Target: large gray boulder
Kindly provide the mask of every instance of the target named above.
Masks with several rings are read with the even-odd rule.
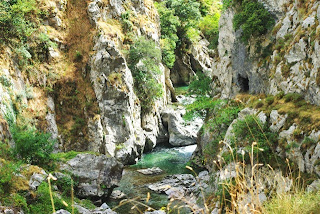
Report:
[[[73,178],[77,183],[76,190],[76,195],[81,198],[86,198],[95,199],[104,198],[108,197],[111,193],[114,187],[116,187],[119,182],[121,178],[123,169],[123,165],[114,158],[103,155],[98,156],[91,154],[79,154],[75,157],[62,166],[62,169],[70,172]]]
[[[186,122],[182,117],[183,114],[185,114],[185,110],[183,108],[177,109],[176,110],[170,107],[169,107],[162,112],[162,119],[164,126],[168,128],[167,129],[169,134],[169,144],[173,146],[183,146],[196,144],[197,134],[201,127],[203,123],[202,119],[198,118],[197,117],[194,121],[190,121]]]

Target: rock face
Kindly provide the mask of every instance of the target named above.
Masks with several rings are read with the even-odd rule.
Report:
[[[90,154],[79,154],[68,162],[61,168],[70,172],[74,179],[78,181],[78,185],[76,187],[76,193],[78,197],[83,198],[89,198],[93,199],[102,198],[107,198],[111,193],[113,188],[117,185],[120,180],[122,175],[123,165],[116,160],[115,158],[111,158],[104,155],[97,156]]]
[[[320,66],[319,57],[319,38],[311,32],[316,32],[320,29],[319,22],[316,22],[317,14],[319,10],[319,2],[314,2],[308,5],[308,16],[299,16],[298,12],[300,6],[296,2],[289,8],[284,7],[285,1],[263,0],[258,0],[277,18],[275,26],[275,29],[264,37],[256,38],[251,38],[248,45],[244,45],[240,38],[242,34],[240,30],[236,32],[233,29],[232,22],[236,9],[231,7],[223,13],[220,20],[218,56],[213,58],[212,66],[208,67],[212,77],[217,77],[218,85],[223,85],[221,92],[221,97],[231,97],[240,92],[276,94],[282,91],[286,93],[297,93],[301,94],[312,103],[319,105],[320,101],[319,92],[320,92],[319,77],[320,75],[319,70]],[[305,35],[311,35],[304,38],[300,31],[306,31]],[[286,46],[286,50],[281,47],[281,43]],[[256,49],[260,43],[260,49]]]
[[[103,146],[106,154],[116,157],[124,163],[133,163],[136,157],[139,157],[143,150],[145,139],[141,125],[140,110],[140,106],[136,104],[137,102],[137,98],[133,91],[133,79],[130,71],[128,68],[125,60],[116,47],[115,43],[111,41],[105,36],[101,35],[96,42],[94,49],[96,54],[92,56],[91,67],[91,78],[94,84],[94,88],[101,112],[101,119],[97,121],[92,132],[93,136],[99,140],[92,141],[93,144],[91,148]],[[95,130],[101,130],[95,134]],[[117,145],[119,149],[116,148]]]
[[[144,18],[145,22],[132,23],[134,26],[134,34],[139,35],[144,35],[153,40],[159,45],[160,33],[160,29],[157,12],[152,2],[134,1],[130,4],[120,1],[111,1],[106,4],[99,1],[93,1],[89,4],[88,13],[92,23],[99,29],[99,35],[95,40],[94,52],[90,61],[90,76],[97,99],[101,113],[93,120],[89,121],[90,150],[110,155],[116,158],[125,164],[132,164],[139,158],[144,150],[150,150],[156,145],[159,134],[162,128],[160,113],[170,96],[165,93],[172,89],[172,84],[164,66],[160,64],[160,68],[163,73],[157,78],[162,84],[164,93],[162,98],[157,101],[153,110],[148,113],[142,113],[140,107],[139,100],[135,94],[133,84],[133,78],[124,55],[119,51],[122,49],[124,37],[120,31],[113,31],[118,28],[108,23],[111,19],[115,22],[121,21],[121,15],[126,11],[125,7],[129,7],[131,12]],[[170,89],[167,90],[166,84]]]

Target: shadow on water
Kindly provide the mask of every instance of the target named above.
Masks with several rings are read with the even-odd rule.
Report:
[[[147,205],[155,209],[159,209],[163,207],[166,207],[169,202],[167,195],[163,194],[158,194],[148,189],[148,184],[155,183],[160,181],[168,175],[176,174],[191,173],[185,167],[187,163],[190,159],[192,154],[196,147],[196,145],[174,148],[157,147],[151,152],[143,155],[141,159],[137,164],[127,167],[124,171],[122,179],[119,185],[116,189],[120,190],[127,195],[127,199],[131,199],[135,198],[136,201]],[[144,175],[136,171],[137,169],[150,168],[153,167],[158,167],[162,169],[164,173],[157,175],[152,176],[148,175]],[[115,211],[120,214],[131,214],[141,213],[136,209],[131,209],[134,205],[129,203],[118,208]],[[112,207],[116,207],[121,200],[111,200],[107,203]],[[149,191],[151,198],[147,204],[145,200]],[[140,209],[145,210],[142,206]]]

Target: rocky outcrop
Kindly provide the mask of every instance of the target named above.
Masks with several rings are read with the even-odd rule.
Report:
[[[319,39],[316,35],[320,27],[317,18],[317,13],[319,9],[319,2],[314,2],[307,5],[299,4],[295,2],[289,8],[283,6],[286,1],[260,0],[266,8],[268,10],[277,17],[276,23],[274,29],[265,36],[257,38],[251,38],[248,45],[243,44],[241,40],[241,30],[234,32],[232,22],[236,9],[232,8],[227,9],[221,16],[220,21],[218,55],[214,59],[211,68],[212,71],[210,76],[216,76],[220,85],[224,86],[221,90],[221,97],[231,97],[240,92],[276,94],[282,91],[286,93],[297,93],[302,94],[309,102],[319,105],[320,101],[319,94],[320,88],[318,79],[320,66],[319,61]],[[299,7],[307,7],[306,10],[310,11],[307,16],[301,16]]]
[[[77,181],[76,191],[76,195],[81,198],[90,198],[94,200],[101,199],[105,199],[111,194],[114,187],[116,187],[122,176],[123,165],[116,160],[115,158],[111,158],[104,155],[97,156],[92,154],[78,154],[77,156],[69,161],[61,167],[62,170],[66,170],[71,173],[73,179]]]
[[[181,117],[185,114],[186,110],[182,107],[175,109],[169,107],[163,111],[162,114],[162,120],[164,125],[167,129],[169,137],[169,144],[173,146],[184,146],[191,145],[196,143],[197,135],[197,134],[201,127],[203,123],[203,119],[197,118],[192,121],[187,122]]]
[[[101,111],[101,117],[94,122],[97,124],[92,126],[92,137],[96,140],[91,141],[91,148],[98,148],[102,146],[106,154],[116,157],[124,163],[134,163],[135,158],[140,156],[144,148],[145,142],[145,137],[141,125],[141,114],[140,107],[137,103],[138,101],[133,89],[133,79],[130,71],[127,66],[126,61],[117,48],[115,43],[106,36],[102,34],[97,40],[94,49],[95,53],[92,58],[91,63],[91,78],[99,106]]]
[[[195,184],[196,180],[193,175],[189,174],[179,174],[177,175],[169,176],[162,180],[161,182],[152,184],[149,185],[148,188],[153,191],[160,193],[166,193],[169,197],[173,197],[173,195],[178,196],[177,193],[181,194],[180,197],[184,196],[188,193],[195,192]]]
[[[161,109],[165,106],[173,91],[171,82],[166,68],[160,64],[160,68],[163,73],[157,78],[162,85],[165,92],[162,98],[157,101],[152,111],[148,113],[142,113],[139,100],[134,91],[132,75],[125,58],[121,51],[123,44],[124,36],[122,31],[115,31],[119,26],[110,24],[110,19],[115,23],[121,21],[121,15],[127,10],[124,8],[130,9],[131,13],[144,19],[143,23],[132,21],[133,29],[133,33],[137,35],[144,35],[154,40],[159,44],[160,32],[157,12],[152,2],[134,1],[130,4],[120,1],[111,1],[107,4],[99,1],[93,1],[89,4],[88,13],[92,23],[99,29],[99,35],[95,40],[94,52],[90,61],[90,76],[97,99],[101,113],[93,120],[89,121],[90,150],[108,154],[116,158],[125,164],[130,164],[135,163],[136,159],[140,157],[143,151],[148,151],[155,147],[159,135],[163,128],[160,116]],[[170,91],[169,96],[165,93]]]

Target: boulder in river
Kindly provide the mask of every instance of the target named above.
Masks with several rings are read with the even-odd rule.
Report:
[[[105,198],[109,196],[112,192],[113,188],[117,186],[122,176],[123,165],[114,158],[112,157],[108,157],[105,155],[99,155],[99,156],[91,154],[79,154],[75,157],[62,166],[62,169],[69,171],[74,179],[77,181],[76,192],[77,196],[81,198],[89,198],[94,199]]]
[[[181,107],[177,109],[173,109],[172,107],[167,107],[162,113],[162,119],[164,126],[168,128],[167,129],[169,134],[169,144],[173,146],[184,146],[196,144],[197,134],[201,127],[204,121],[200,118],[196,118],[192,121],[186,121],[181,117],[185,114],[186,110],[182,107]]]
[[[159,193],[165,193],[170,196],[172,194],[176,194],[173,192],[178,192],[182,194],[193,192],[197,189],[196,182],[196,180],[193,175],[189,174],[179,174],[175,175],[167,176],[167,177],[161,181],[157,183],[151,184],[148,187],[149,189]]]
[[[141,169],[137,170],[138,172],[143,174],[146,175],[157,175],[163,173],[163,170],[158,167],[151,167],[153,168]]]

